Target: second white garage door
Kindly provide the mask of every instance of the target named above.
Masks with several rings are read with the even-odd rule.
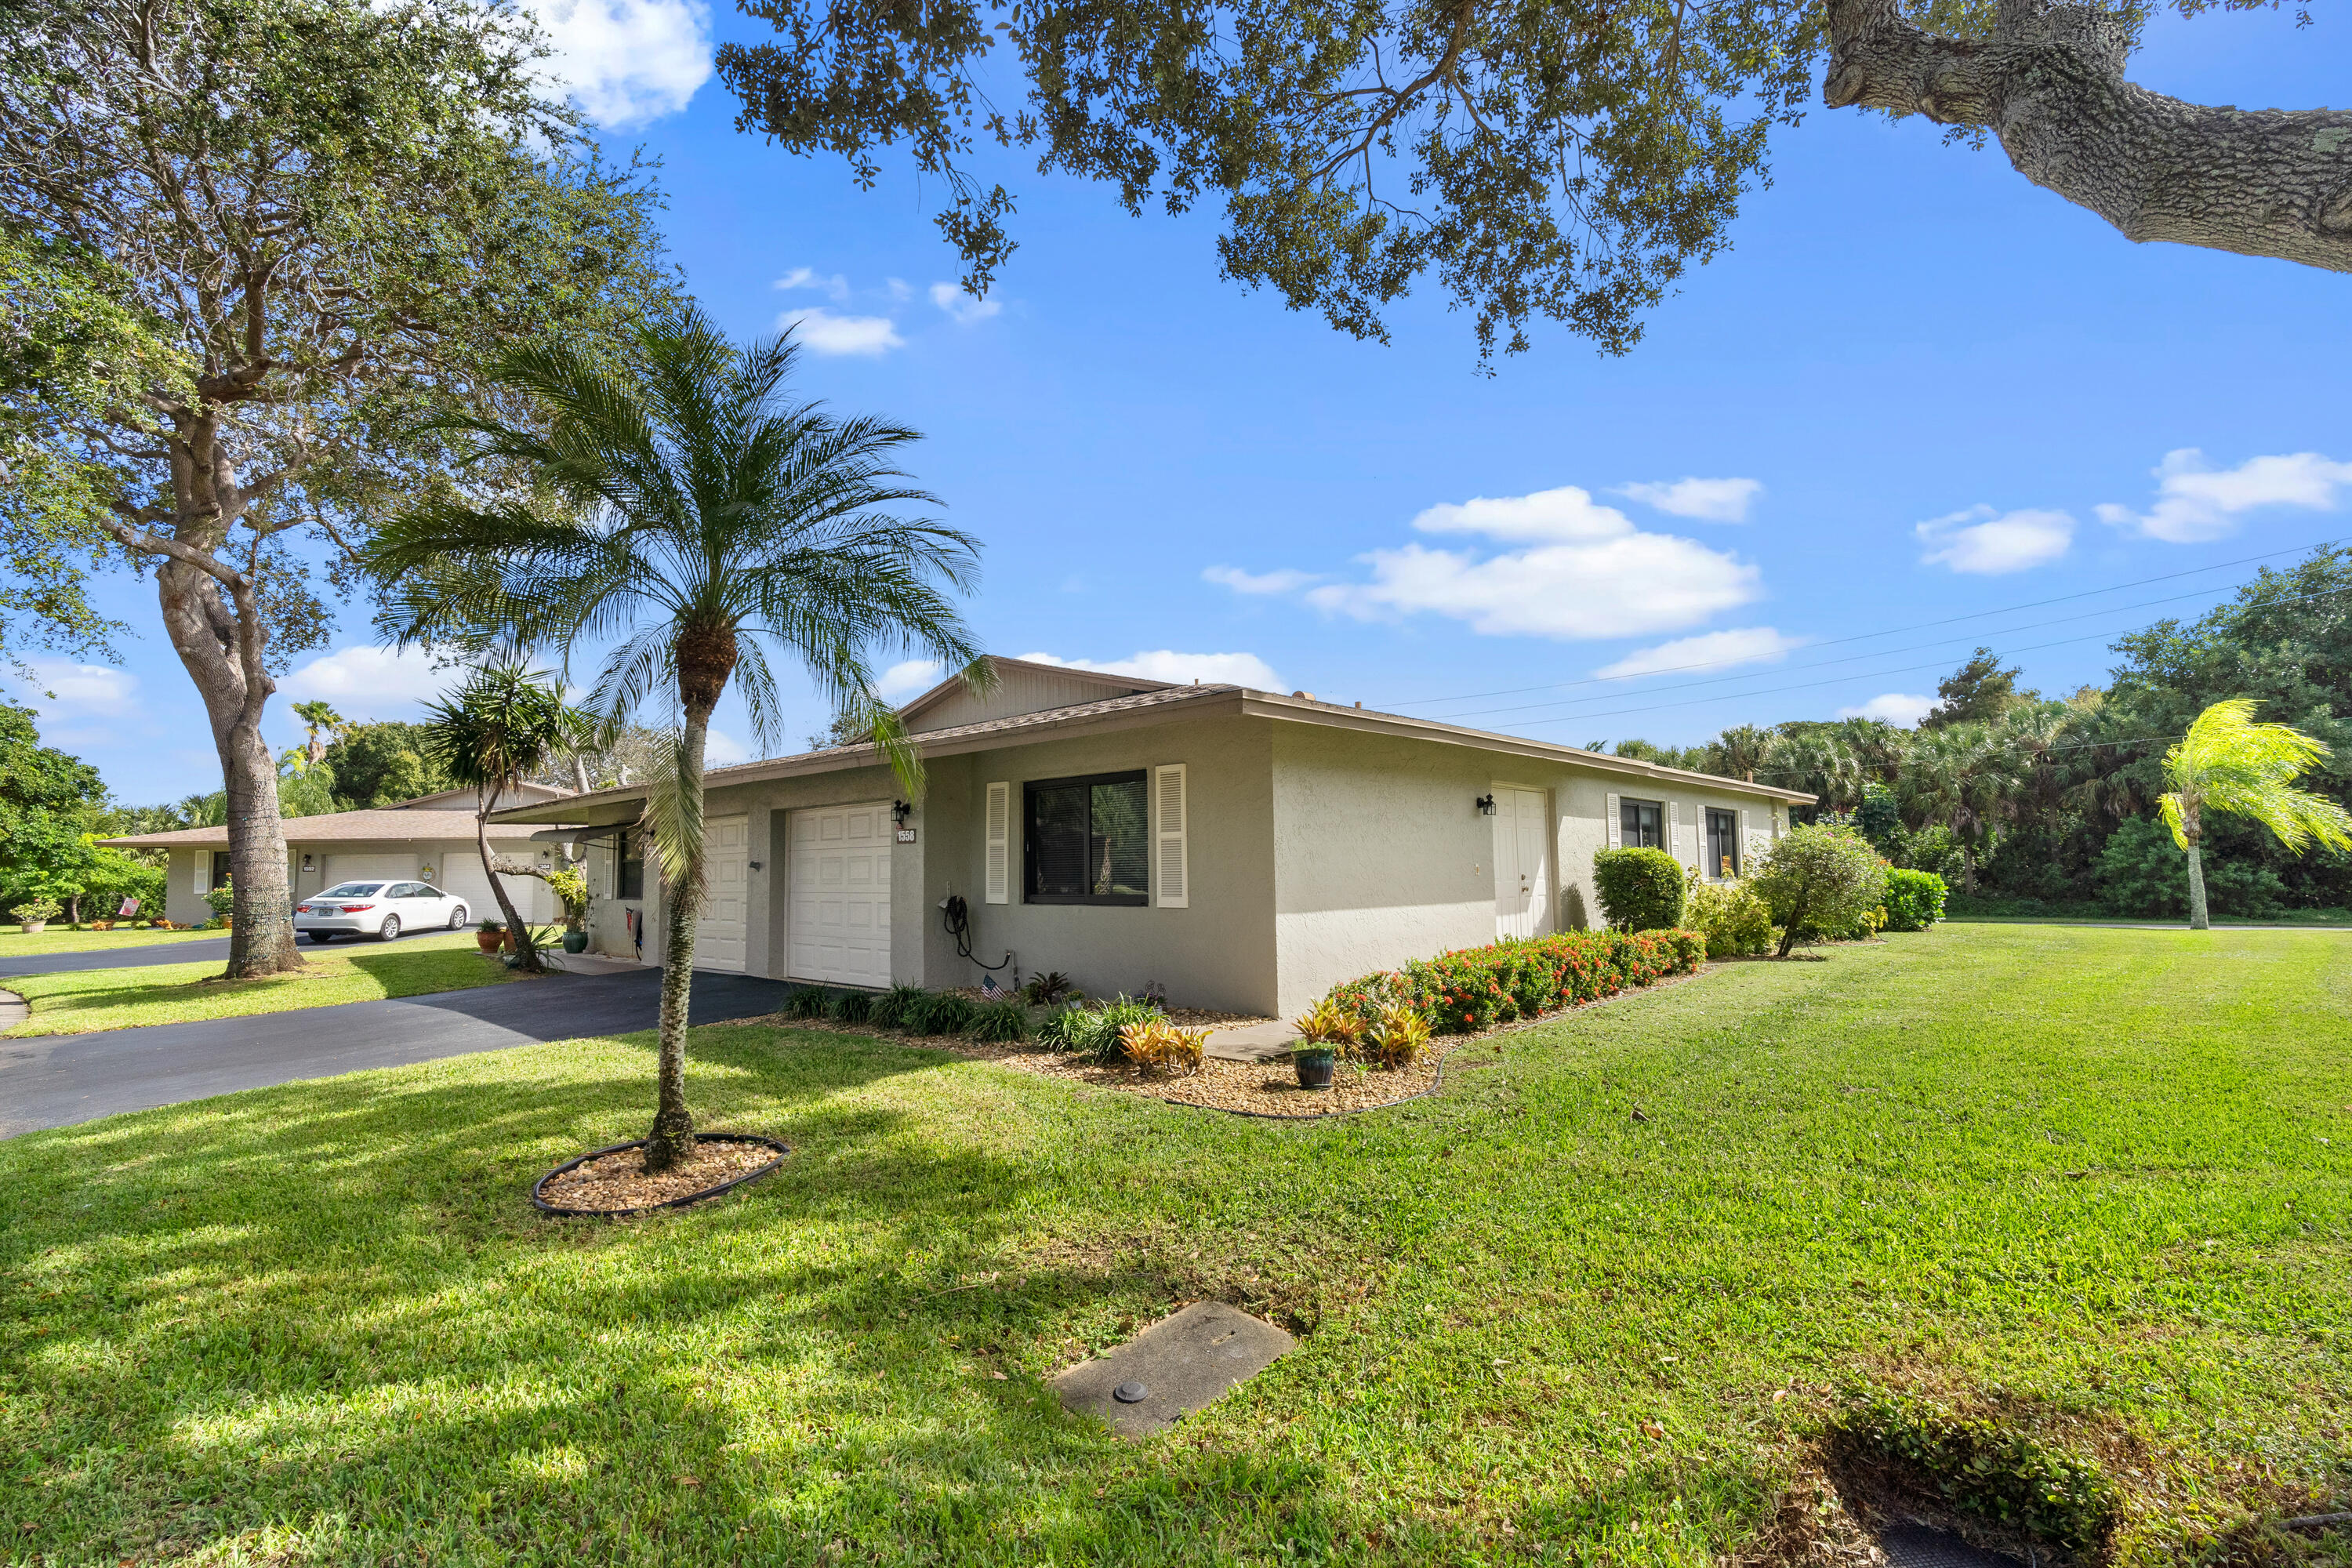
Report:
[[[790,929],[788,967],[792,979],[884,988],[890,981],[889,870],[893,833],[887,801],[795,811],[789,816]]]
[[[739,815],[708,819],[705,829],[707,900],[697,930],[695,961],[697,968],[743,972],[748,950],[747,868],[747,816]]]

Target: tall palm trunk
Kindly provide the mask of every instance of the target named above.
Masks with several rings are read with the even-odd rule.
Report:
[[[523,923],[499,873],[487,838],[487,822],[502,795],[502,789],[494,788],[480,805],[477,814],[478,853],[488,885],[505,920],[509,942],[520,958],[520,967],[528,973],[544,973],[535,951],[520,942]]]
[[[2189,888],[2189,928],[2193,930],[2210,930],[2207,893],[2201,868],[2201,828],[2195,805],[2184,803],[2182,813],[2184,832],[2188,841],[2187,851]]]
[[[694,1143],[693,1124],[685,1092],[684,1068],[696,929],[704,896],[703,774],[709,717],[738,657],[734,632],[730,627],[713,631],[689,630],[677,639],[677,664],[685,721],[677,756],[680,825],[677,876],[664,881],[666,932],[658,1026],[657,1113],[643,1156],[647,1172],[664,1171],[691,1152]]]

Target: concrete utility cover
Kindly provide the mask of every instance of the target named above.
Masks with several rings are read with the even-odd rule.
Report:
[[[1075,1412],[1096,1415],[1122,1436],[1141,1437],[1161,1432],[1266,1367],[1296,1344],[1290,1334],[1222,1302],[1203,1301],[1190,1305],[1108,1352],[1065,1372],[1053,1382],[1065,1406]]]

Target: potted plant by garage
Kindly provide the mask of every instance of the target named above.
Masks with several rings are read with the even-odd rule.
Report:
[[[1295,1021],[1300,1038],[1289,1053],[1299,1087],[1307,1089],[1325,1089],[1331,1087],[1336,1062],[1354,1050],[1360,1031],[1355,1017],[1327,996]]]
[[[18,921],[24,934],[35,934],[43,931],[47,921],[62,912],[62,907],[53,900],[44,898],[33,900],[15,907],[10,911]]]
[[[564,910],[564,926],[562,940],[563,949],[567,953],[577,954],[584,952],[589,942],[583,921],[589,907],[589,895],[584,874],[575,867],[551,871],[545,879]]]
[[[497,952],[509,942],[503,921],[494,919],[486,919],[478,922],[477,937],[478,949],[485,953]]]
[[[233,922],[234,888],[226,884],[210,889],[204,896],[214,914],[210,924],[221,930],[230,930]]]

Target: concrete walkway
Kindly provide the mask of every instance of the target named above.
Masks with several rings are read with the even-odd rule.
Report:
[[[1288,1022],[1276,1020],[1239,1028],[1217,1030],[1211,1035],[1202,1050],[1211,1058],[1244,1062],[1258,1062],[1282,1058],[1298,1039],[1298,1030]]]
[[[99,1033],[0,1039],[0,1137],[244,1089],[552,1040],[650,1029],[658,1016],[660,971],[631,965],[613,973],[572,975],[416,996]],[[781,982],[732,974],[697,973],[689,1017],[697,1025],[776,1012],[792,987]]]

